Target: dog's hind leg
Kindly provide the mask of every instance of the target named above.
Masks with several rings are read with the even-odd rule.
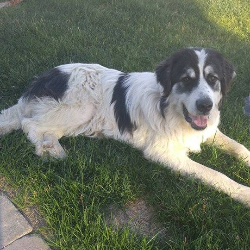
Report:
[[[60,144],[56,135],[51,134],[47,132],[43,134],[43,139],[39,148],[36,149],[37,154],[44,156],[48,154],[49,155],[53,157],[58,159],[62,159],[66,157],[66,154],[63,148]]]
[[[40,125],[35,121],[31,119],[23,119],[22,124],[23,131],[27,134],[28,139],[35,145],[37,155],[42,157],[51,156],[55,158],[60,159],[65,158],[66,154],[64,150],[60,144],[58,140],[61,138],[62,134],[53,132],[54,131],[48,131],[48,128],[45,128]]]
[[[9,133],[13,130],[17,130],[21,128],[22,107],[22,102],[20,102],[15,105],[7,109],[1,111],[0,116],[0,135],[3,135]]]

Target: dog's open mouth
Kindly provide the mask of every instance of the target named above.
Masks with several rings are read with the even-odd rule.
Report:
[[[183,105],[183,113],[185,118],[188,123],[190,123],[191,127],[197,130],[204,130],[207,126],[207,122],[209,118],[209,115],[194,115],[190,114],[184,104]]]

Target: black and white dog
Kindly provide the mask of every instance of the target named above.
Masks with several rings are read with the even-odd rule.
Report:
[[[65,152],[58,140],[63,136],[75,136],[81,134],[92,137],[105,136],[120,140],[129,143],[142,150],[147,158],[160,162],[169,167],[184,174],[193,175],[208,184],[226,193],[235,199],[250,206],[250,188],[237,183],[219,172],[213,170],[191,160],[188,156],[189,151],[199,152],[201,142],[213,143],[233,155],[244,160],[250,167],[250,152],[242,145],[229,138],[217,129],[220,119],[220,109],[223,98],[229,89],[229,85],[235,74],[233,67],[220,53],[210,49],[188,48],[176,53],[158,65],[155,72],[125,73],[96,64],[83,64],[79,63],[63,65],[57,67],[37,78],[19,100],[17,104],[3,111],[0,116],[0,135],[22,128],[36,148],[36,154],[40,156],[48,155],[58,158],[65,158]]]

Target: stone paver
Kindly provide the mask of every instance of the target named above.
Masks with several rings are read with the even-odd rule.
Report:
[[[17,240],[10,245],[4,248],[3,250],[50,250],[50,248],[48,246],[39,236],[35,235],[30,235],[32,236],[25,236],[20,239]]]
[[[26,235],[32,232],[32,227],[24,217],[6,196],[0,193],[0,249],[5,250],[48,250],[50,249],[47,245],[42,239],[42,238],[36,235]]]
[[[8,5],[8,2],[2,2],[4,3],[0,3],[0,8],[4,7]]]
[[[23,236],[31,232],[32,228],[25,218],[23,216],[11,202],[6,196],[2,195],[0,195],[0,249],[8,245]]]

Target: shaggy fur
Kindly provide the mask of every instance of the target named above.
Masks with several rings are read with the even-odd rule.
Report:
[[[220,105],[228,90],[231,81],[235,74],[232,65],[219,53],[213,50],[197,48],[190,48],[179,51],[158,65],[155,72],[125,73],[95,64],[69,64],[59,66],[37,79],[19,100],[17,104],[2,112],[0,116],[0,135],[22,128],[30,140],[35,146],[37,155],[41,156],[48,155],[58,158],[65,158],[65,152],[58,140],[63,136],[76,136],[80,134],[92,137],[105,136],[129,143],[143,151],[146,158],[159,162],[176,171],[193,176],[222,191],[239,201],[250,206],[250,188],[239,184],[218,172],[193,161],[188,156],[189,151],[199,152],[201,142],[213,143],[233,155],[244,160],[250,167],[250,153],[246,148],[223,134],[217,129],[220,118]]]

